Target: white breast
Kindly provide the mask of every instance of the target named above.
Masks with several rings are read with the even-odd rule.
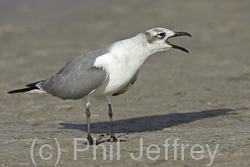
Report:
[[[96,61],[94,65],[94,66],[101,67],[105,68],[108,73],[108,77],[105,83],[98,88],[98,89],[95,91],[100,93],[100,95],[107,94],[112,94],[118,91],[128,83],[132,78],[135,74],[139,67],[133,67],[129,66],[129,63],[123,63],[124,61],[120,59],[118,59],[115,55],[107,54],[106,55],[99,57]]]
[[[108,94],[112,94],[118,91],[126,85],[132,78],[148,56],[145,52],[142,46],[138,45],[138,42],[135,36],[134,39],[132,38],[114,43],[110,48],[110,52],[97,58],[94,64],[94,66],[98,67],[102,67],[105,68],[109,75],[107,81],[102,85],[98,88],[96,89],[95,94],[101,94],[99,95]]]

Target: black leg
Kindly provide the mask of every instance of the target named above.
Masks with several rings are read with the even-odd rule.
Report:
[[[89,142],[90,145],[93,145],[93,138],[91,137],[90,128],[90,117],[91,113],[90,112],[88,104],[86,107],[86,113],[87,121],[88,131],[87,138]]]
[[[113,119],[112,118],[113,114],[112,110],[111,103],[109,103],[108,106],[109,109],[108,114],[110,118],[111,133],[110,139],[107,141],[113,141],[111,142],[116,141],[117,141],[117,139],[114,134],[114,130]]]

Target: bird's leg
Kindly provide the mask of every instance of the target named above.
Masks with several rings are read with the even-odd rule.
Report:
[[[86,107],[86,113],[87,121],[88,131],[87,138],[89,142],[90,145],[93,145],[93,138],[91,137],[90,128],[90,116],[91,114],[89,108],[89,104],[87,104]]]
[[[113,114],[112,110],[111,103],[109,103],[108,106],[109,109],[108,114],[110,118],[111,133],[110,139],[107,141],[113,141],[111,142],[116,141],[117,141],[117,139],[114,134],[114,130],[113,119],[112,118]]]

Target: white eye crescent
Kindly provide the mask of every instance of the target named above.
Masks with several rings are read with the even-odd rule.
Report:
[[[165,37],[166,33],[164,32],[159,32],[158,34],[158,38],[161,39],[163,39]]]

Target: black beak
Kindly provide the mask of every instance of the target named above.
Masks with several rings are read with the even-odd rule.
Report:
[[[189,33],[185,32],[175,32],[175,34],[167,39],[174,37],[183,36],[187,36],[192,37]],[[170,45],[172,46],[172,48],[181,50],[185,52],[189,53],[187,49],[184,48],[170,43],[166,40],[165,42]]]

